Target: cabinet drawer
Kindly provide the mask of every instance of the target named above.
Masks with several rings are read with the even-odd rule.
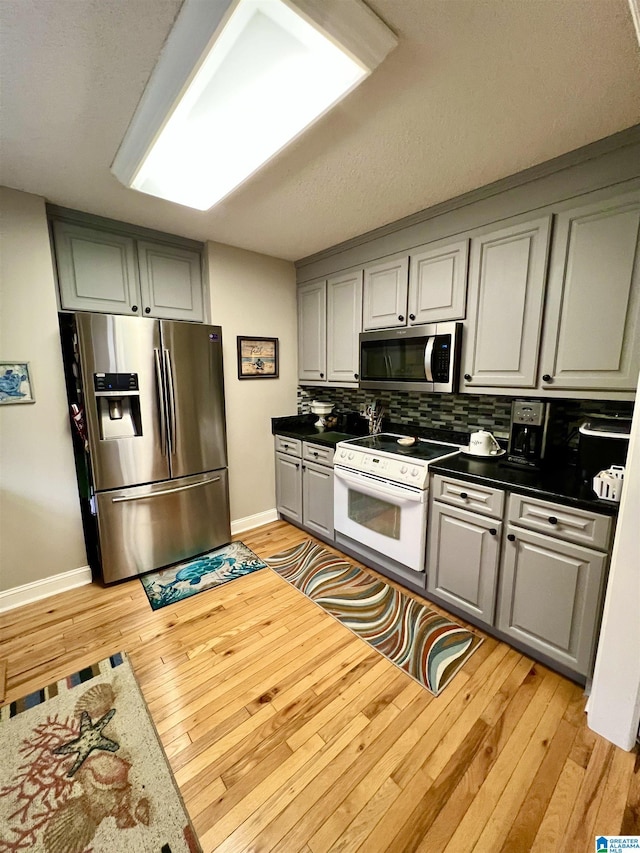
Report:
[[[602,550],[608,549],[613,518],[586,510],[566,506],[516,494],[511,494],[509,499],[508,514],[509,521],[515,524],[545,533],[559,539]]]
[[[303,454],[302,455],[305,460],[317,463],[323,465],[333,466],[334,449],[330,447],[303,442]]]
[[[275,451],[298,457],[301,457],[302,453],[302,440],[289,438],[277,435],[275,437]]]
[[[435,475],[433,483],[433,498],[439,501],[493,517],[500,518],[503,511],[505,495],[504,491],[478,484],[465,482],[440,475]]]

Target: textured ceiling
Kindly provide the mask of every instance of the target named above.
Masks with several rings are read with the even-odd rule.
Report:
[[[180,0],[0,0],[0,184],[42,195],[53,203],[204,240],[213,240],[288,259],[297,259],[640,122],[640,56],[627,0],[370,0],[369,4],[399,36],[399,46],[364,84],[228,199],[206,214],[124,189],[108,170],[180,5]]]

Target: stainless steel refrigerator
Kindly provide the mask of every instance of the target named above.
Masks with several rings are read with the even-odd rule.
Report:
[[[86,536],[97,540],[87,543],[107,583],[136,575],[190,558],[231,541],[230,536],[221,328],[194,323],[88,313],[60,315],[70,402],[78,407],[76,440],[82,442],[85,453],[76,455]]]

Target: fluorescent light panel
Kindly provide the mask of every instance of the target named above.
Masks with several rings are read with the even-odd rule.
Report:
[[[149,99],[154,100],[153,86],[163,85],[152,77],[146,103],[143,99],[112,167],[118,178],[134,189],[200,210],[207,210],[236,188],[370,73],[370,53],[363,62],[354,55],[352,37],[348,49],[339,46],[333,32],[330,38],[321,29],[284,0],[239,0],[219,27],[211,45],[192,62],[197,69],[159,123],[156,133],[149,117]],[[170,37],[161,60],[166,68],[172,62]],[[336,8],[358,5],[358,15],[363,14],[359,0],[341,0]],[[396,44],[391,33],[385,40],[384,55]],[[185,7],[193,7],[212,0],[186,0]],[[183,33],[176,36],[182,52],[186,40]],[[302,6],[313,8],[314,0],[299,0]],[[173,66],[184,65],[184,57],[173,58]],[[140,132],[151,138],[142,144]],[[377,30],[385,26],[375,18]],[[184,8],[180,15],[189,14],[189,8]]]

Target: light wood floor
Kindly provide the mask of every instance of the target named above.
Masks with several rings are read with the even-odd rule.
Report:
[[[106,588],[87,586],[10,612],[0,618],[0,658],[8,658],[7,702],[121,649],[128,651],[204,851],[278,851],[282,853],[340,851],[423,853],[593,851],[595,834],[640,834],[640,771],[636,754],[621,751],[586,728],[582,689],[490,637],[436,699],[272,572],[264,570],[153,613],[138,580]],[[258,555],[269,556],[308,537],[282,521],[241,536]]]

